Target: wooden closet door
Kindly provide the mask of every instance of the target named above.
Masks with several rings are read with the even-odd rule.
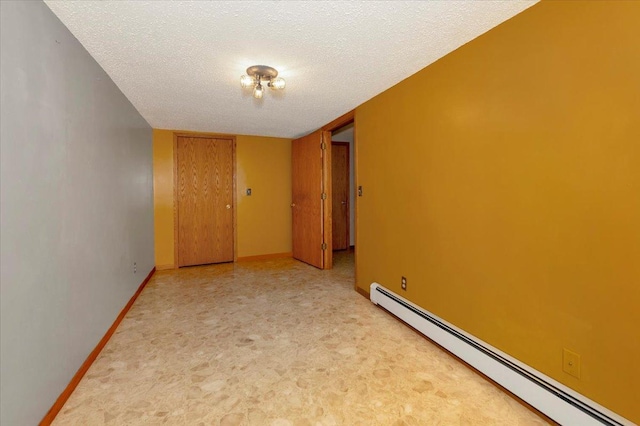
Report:
[[[234,261],[233,198],[233,141],[228,139],[219,139],[199,137],[177,137],[177,161],[178,169],[177,183],[178,259],[178,266],[187,266]]]

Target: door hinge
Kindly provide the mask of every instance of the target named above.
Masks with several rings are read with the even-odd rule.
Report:
[[[322,243],[321,248],[323,249],[321,250],[325,250],[327,249],[327,245],[326,243]]]
[[[324,200],[328,199],[327,198],[327,194],[326,193],[322,193],[321,195],[321,199]]]
[[[321,150],[326,150],[326,143],[322,142],[321,145]]]

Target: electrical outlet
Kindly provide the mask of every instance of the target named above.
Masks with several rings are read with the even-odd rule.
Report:
[[[406,277],[402,276],[401,279],[401,286],[402,290],[407,290],[407,281]]]
[[[134,274],[137,273],[137,264],[135,261],[133,264],[133,270]]]
[[[579,379],[581,375],[581,357],[580,355],[565,348],[563,350],[563,371]]]

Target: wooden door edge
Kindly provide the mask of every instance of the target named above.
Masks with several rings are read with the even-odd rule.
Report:
[[[350,159],[351,161],[350,147],[351,143],[347,147],[346,171],[347,175],[346,177],[347,187],[348,188],[347,193],[347,209],[346,216],[347,214],[346,225],[347,230],[346,235],[346,241],[347,251],[351,246],[351,239],[350,241],[351,233],[351,194],[353,190],[350,177],[351,173]]]
[[[179,242],[179,234],[178,229],[179,225],[178,208],[178,142],[179,134],[174,132],[173,139],[173,209],[174,237],[174,262],[176,269],[180,268],[179,252],[178,248]]]
[[[236,140],[235,135],[232,139],[232,188],[233,196],[232,200],[233,214],[232,222],[233,230],[233,261],[234,263],[238,261],[238,250],[237,243],[238,239],[237,230],[237,168],[236,164],[237,160],[236,153]]]
[[[331,131],[322,130],[322,141],[324,144],[324,149],[322,157],[322,179],[323,191],[326,195],[322,203],[323,209],[323,241],[325,249],[323,251],[323,269],[333,269],[332,232],[332,197],[331,164]]]

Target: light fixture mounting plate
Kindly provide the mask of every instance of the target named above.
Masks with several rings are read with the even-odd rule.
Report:
[[[278,71],[271,67],[263,65],[255,65],[250,67],[246,69],[247,75],[254,77],[258,77],[270,79],[274,79],[278,76]]]

